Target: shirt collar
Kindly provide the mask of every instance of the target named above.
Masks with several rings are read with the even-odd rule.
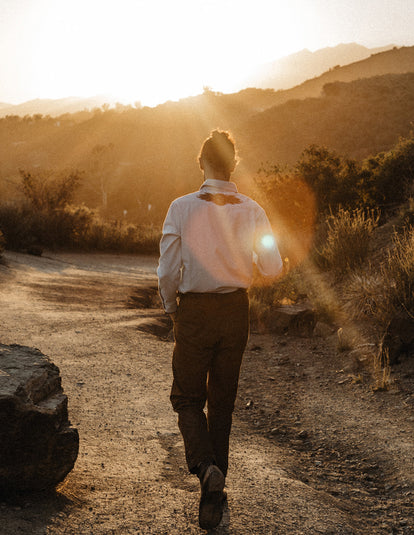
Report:
[[[238,192],[236,184],[233,182],[226,181],[214,179],[206,179],[201,186],[200,189],[207,189],[214,193],[216,192],[221,193],[236,193]]]

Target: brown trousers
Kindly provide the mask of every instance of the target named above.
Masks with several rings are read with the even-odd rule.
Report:
[[[188,293],[181,296],[174,327],[175,343],[173,355],[173,383],[170,397],[173,408],[178,414],[178,423],[184,442],[187,463],[190,471],[195,474],[200,463],[215,462],[226,476],[228,465],[229,439],[243,353],[247,342],[249,326],[248,296],[245,289],[226,294],[204,294]],[[203,410],[207,400],[207,416]]]

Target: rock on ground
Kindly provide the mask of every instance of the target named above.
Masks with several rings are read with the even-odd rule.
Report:
[[[316,323],[316,316],[315,311],[306,305],[285,305],[287,306],[276,307],[272,307],[267,322],[268,331],[279,334],[285,334],[287,333],[298,336],[312,336]]]
[[[79,446],[78,431],[69,424],[67,407],[67,397],[63,392],[58,368],[45,356],[39,350],[24,346],[0,344],[0,494],[6,495],[17,492],[49,489],[60,483],[72,469],[77,457]]]

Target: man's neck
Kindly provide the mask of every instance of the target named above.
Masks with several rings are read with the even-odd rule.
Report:
[[[224,176],[224,174],[220,172],[217,171],[208,165],[209,164],[205,162],[203,172],[204,170],[204,180],[210,179],[217,180],[221,180],[227,182],[229,181],[229,177]]]

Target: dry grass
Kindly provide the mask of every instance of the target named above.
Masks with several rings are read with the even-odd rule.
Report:
[[[391,382],[391,369],[390,364],[389,353],[387,349],[383,347],[381,342],[378,350],[374,355],[373,364],[374,382],[373,391],[385,391],[389,389]]]
[[[327,221],[327,236],[326,241],[321,250],[320,254],[326,265],[330,268],[338,275],[343,275],[350,271],[362,266],[368,257],[371,236],[379,221],[379,215],[373,210],[366,211],[361,209],[350,211],[340,209],[335,216],[331,215]]]
[[[363,272],[352,272],[347,280],[343,290],[344,308],[348,317],[352,320],[359,320],[375,316],[378,311],[379,302],[379,296],[384,292],[384,285],[381,275],[369,268]]]
[[[414,315],[414,227],[410,226],[400,234],[395,234],[393,241],[393,245],[389,252],[387,260],[382,269],[382,274],[387,294],[386,303],[389,313],[399,309],[404,311],[410,316]]]

